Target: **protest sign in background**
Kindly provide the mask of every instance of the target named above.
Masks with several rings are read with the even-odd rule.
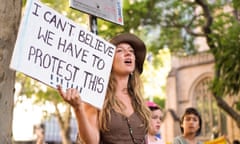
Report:
[[[81,95],[82,100],[91,104],[98,108],[102,107],[107,87],[113,59],[115,51],[115,46],[78,25],[71,20],[61,15],[54,10],[48,7],[36,0],[29,0],[21,23],[10,66],[10,68],[21,72],[54,88],[58,85],[62,85],[63,89],[72,88],[78,89]]]
[[[222,137],[219,137],[215,139],[204,142],[204,144],[227,144],[227,141],[225,137],[224,136],[220,136]]]
[[[122,0],[69,0],[70,7],[95,16],[109,21],[118,24],[123,25],[123,19],[122,4]]]

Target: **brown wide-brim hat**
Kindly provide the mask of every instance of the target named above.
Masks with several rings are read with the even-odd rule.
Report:
[[[131,45],[134,50],[136,59],[136,67],[140,74],[142,73],[143,69],[143,64],[145,59],[146,53],[146,47],[143,41],[133,34],[127,33],[122,33],[124,34],[120,34],[114,37],[110,40],[110,44],[111,43],[116,46],[121,43],[125,42]]]

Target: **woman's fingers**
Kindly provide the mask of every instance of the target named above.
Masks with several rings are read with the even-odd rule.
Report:
[[[79,93],[77,90],[78,89],[72,88],[68,88],[65,93],[64,91],[63,91],[61,86],[59,85],[57,85],[57,89],[59,92],[59,93],[63,99],[65,101],[74,107],[77,107],[81,105],[81,101]]]
[[[61,85],[57,85],[57,89],[62,98],[64,98],[65,94],[62,89]]]

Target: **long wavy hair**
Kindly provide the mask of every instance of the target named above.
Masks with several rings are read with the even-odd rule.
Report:
[[[146,105],[145,106],[145,102],[142,93],[143,88],[139,73],[136,69],[129,77],[128,84],[128,92],[131,98],[132,104],[135,112],[140,116],[144,123],[144,125],[146,129],[146,132],[149,126],[150,115],[150,111]],[[111,114],[110,114],[112,109],[115,108],[122,110],[126,109],[125,108],[122,102],[117,98],[115,94],[116,92],[116,80],[113,75],[112,73],[111,73],[106,95],[103,107],[99,114],[99,127],[102,132],[107,131],[110,129],[107,127],[107,123],[110,122],[111,118]]]

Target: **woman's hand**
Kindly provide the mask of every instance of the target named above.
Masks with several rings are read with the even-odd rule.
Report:
[[[63,99],[65,101],[71,105],[73,107],[77,121],[78,125],[78,130],[80,135],[79,135],[84,143],[91,144],[98,144],[100,140],[100,136],[98,126],[97,115],[98,117],[98,109],[94,107],[87,103],[84,103],[81,99],[78,91],[76,90],[78,89],[71,88],[67,89],[66,92],[63,91],[61,85],[60,87],[58,84],[57,89],[59,93]]]
[[[82,106],[82,101],[80,97],[79,92],[78,93],[77,89],[73,88],[68,88],[65,93],[64,91],[63,91],[61,86],[59,85],[58,84],[57,89],[60,95],[63,99],[65,101],[70,104],[73,108],[78,108]]]

